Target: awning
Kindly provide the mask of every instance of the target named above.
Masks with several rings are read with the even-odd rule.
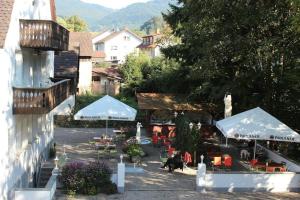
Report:
[[[136,109],[133,108],[114,98],[107,95],[102,98],[96,101],[84,108],[77,112],[74,117],[75,120],[108,120],[127,121],[134,121],[137,113]]]
[[[300,135],[271,115],[260,108],[258,106],[257,108],[246,111],[225,119],[221,120],[216,123],[217,128],[222,132],[225,137],[230,138],[239,139],[262,140],[282,141],[287,142],[295,142],[300,143]]]

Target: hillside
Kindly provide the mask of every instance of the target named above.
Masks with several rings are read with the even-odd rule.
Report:
[[[166,11],[169,7],[169,2],[171,1],[165,0],[154,0],[156,1],[151,1],[147,3],[136,3],[129,6],[125,8],[119,10],[106,16],[99,21],[99,25],[102,26],[106,27],[111,26],[111,25],[120,27],[125,26],[132,28],[139,28],[144,22],[148,20],[152,17],[161,15],[161,11],[162,12]]]
[[[174,0],[156,0],[150,1],[146,3],[138,3],[132,4],[123,9],[115,10],[94,4],[86,3],[79,0],[56,0],[57,15],[62,16],[66,16],[77,15],[84,19],[88,24],[91,31],[96,31],[108,27],[122,27],[126,26],[132,28],[139,28],[144,22],[148,20],[152,17],[161,15],[161,11],[162,12],[166,11],[169,7],[168,3],[174,3]]]
[[[56,0],[56,7],[57,15],[60,16],[66,16],[77,15],[84,19],[88,24],[89,25],[89,29],[94,30],[95,30],[100,19],[101,19],[105,16],[115,11],[114,10],[109,8],[108,8],[95,4],[93,4],[82,2],[79,0]]]

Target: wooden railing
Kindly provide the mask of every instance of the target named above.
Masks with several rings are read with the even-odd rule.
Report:
[[[44,114],[48,113],[65,100],[70,96],[70,79],[64,80],[54,83],[51,87],[47,88],[13,88],[13,114]]]
[[[20,19],[20,46],[22,47],[33,48],[39,50],[45,50],[64,51],[68,51],[69,35],[69,31],[62,26],[53,21],[47,20],[28,20]]]

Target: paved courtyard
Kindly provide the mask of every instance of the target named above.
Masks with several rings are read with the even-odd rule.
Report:
[[[195,191],[195,170],[190,169],[188,168],[183,171],[177,170],[173,173],[168,173],[166,169],[160,169],[159,153],[159,149],[154,148],[150,145],[145,145],[144,150],[150,155],[143,159],[141,166],[144,170],[144,173],[140,174],[126,174],[126,190],[124,194],[120,194],[108,196],[101,194],[93,197],[81,196],[77,196],[73,199],[83,200],[122,199],[127,200],[170,199],[213,199],[217,200],[228,199],[238,199],[242,200],[251,199],[274,200],[281,199],[300,199],[300,194],[296,193],[220,193],[214,192],[200,193]],[[63,150],[63,145],[70,161],[74,160],[89,161],[98,159],[97,151],[89,144],[89,140],[96,136],[99,136],[103,133],[105,133],[105,129],[93,129],[75,128],[71,129],[61,128],[56,128],[54,137],[57,145],[58,154],[62,154]],[[111,167],[115,170],[120,155],[118,155],[105,158]],[[66,195],[59,194],[57,198],[58,200],[68,199]],[[113,134],[112,129],[108,129],[108,133]],[[117,152],[121,153],[121,149],[119,147]],[[127,162],[127,166],[132,165]]]

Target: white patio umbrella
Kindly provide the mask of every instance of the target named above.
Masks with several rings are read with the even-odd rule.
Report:
[[[217,127],[222,133],[226,138],[242,139],[255,140],[254,155],[255,159],[256,147],[256,140],[270,140],[274,141],[295,142],[300,143],[300,135],[271,115],[258,107],[253,109],[252,109],[227,118],[219,121],[216,124]]]
[[[84,120],[88,121],[97,120],[105,120],[106,122],[106,133],[107,135],[108,120],[123,121],[134,121],[137,113],[136,109],[133,108],[114,98],[108,95],[107,95],[80,110],[74,115],[74,119],[77,120]]]

